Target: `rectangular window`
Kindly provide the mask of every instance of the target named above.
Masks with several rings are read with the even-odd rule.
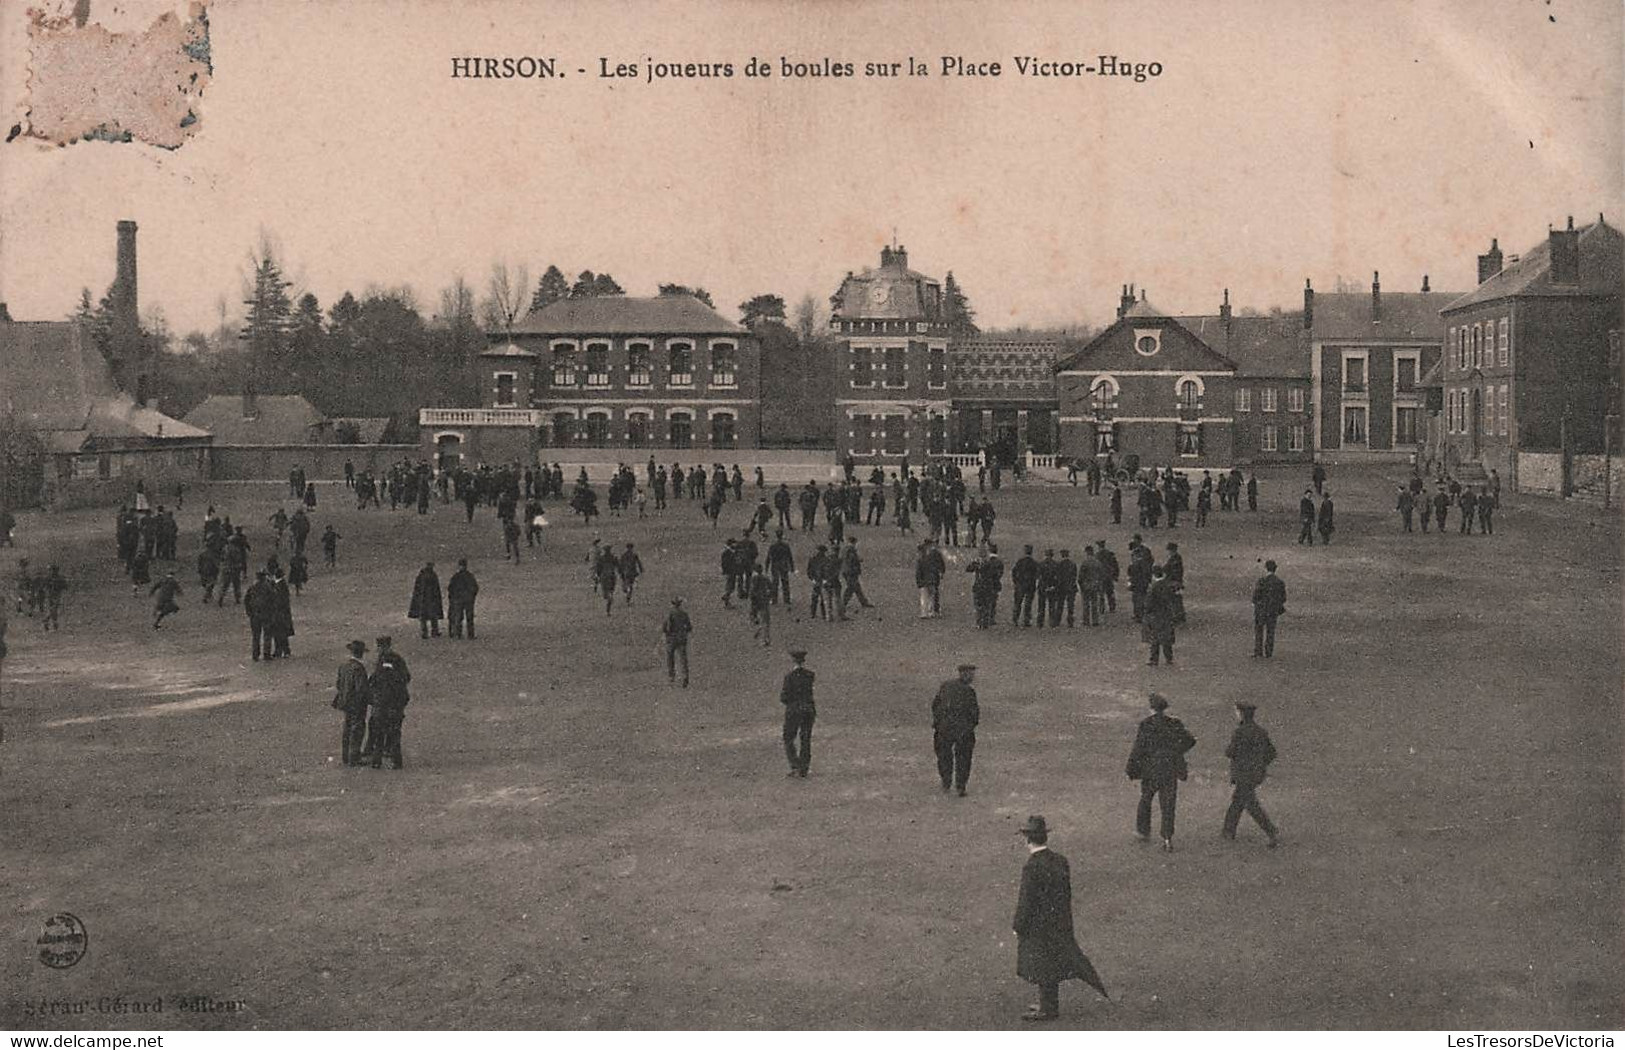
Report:
[[[553,439],[555,446],[568,446],[572,444],[575,437],[576,422],[575,417],[567,413],[556,413],[553,418]]]
[[[1201,452],[1200,425],[1193,423],[1180,423],[1177,438],[1177,448],[1179,456],[1188,458],[1200,456]]]
[[[1236,396],[1235,409],[1237,413],[1248,413],[1251,409],[1251,389],[1247,387],[1238,387],[1236,391]]]
[[[628,360],[628,387],[648,387],[652,384],[651,363],[651,349],[648,343],[632,343],[627,346]]]
[[[1304,410],[1304,388],[1295,386],[1288,389],[1288,395],[1289,411],[1296,413],[1302,413]]]
[[[668,442],[671,448],[678,449],[688,449],[693,447],[693,419],[687,412],[675,412],[668,417]]]
[[[1274,424],[1263,426],[1260,431],[1260,446],[1262,451],[1272,452],[1277,450],[1277,428]]]
[[[495,374],[494,406],[499,407],[513,407],[516,403],[516,374],[509,372]]]
[[[1367,391],[1366,376],[1366,362],[1363,358],[1353,357],[1346,357],[1343,362],[1344,372],[1343,390],[1347,393],[1363,394]]]
[[[1473,368],[1483,368],[1483,325],[1475,322],[1473,329]]]
[[[1458,343],[1458,335],[1456,327],[1452,326],[1447,329],[1445,345],[1445,354],[1447,361],[1446,369],[1451,369],[1455,368]]]
[[[906,367],[906,348],[890,347],[884,350],[884,386],[890,388],[901,388],[907,386]]]
[[[1294,452],[1301,452],[1305,450],[1305,442],[1306,428],[1301,424],[1294,424],[1288,430],[1288,450]]]
[[[851,370],[851,385],[855,388],[865,388],[874,386],[873,371],[874,367],[873,354],[873,348],[868,347],[852,346],[851,351],[852,355]]]
[[[1414,445],[1417,441],[1417,427],[1418,409],[1414,407],[1397,407],[1395,411],[1395,435],[1394,440],[1396,445]]]
[[[592,343],[587,345],[585,354],[586,372],[586,385],[591,388],[603,389],[610,385],[609,347],[607,343]]]
[[[588,414],[584,425],[585,439],[587,444],[593,447],[602,447],[608,444],[609,432],[609,415],[604,412],[593,412]]]
[[[1414,395],[1417,389],[1418,373],[1418,359],[1414,357],[1395,357],[1395,393],[1405,395]]]
[[[675,387],[691,387],[693,383],[693,345],[685,342],[668,344],[668,385]]]
[[[928,354],[928,388],[933,389],[946,389],[948,382],[948,357],[946,347],[930,347]]]
[[[1509,432],[1509,387],[1504,384],[1499,387],[1498,396],[1498,434],[1505,437]]]
[[[946,451],[947,441],[947,420],[945,416],[939,413],[932,413],[929,418],[928,453],[935,455],[940,455]]]
[[[715,387],[730,388],[737,386],[737,352],[733,343],[716,343],[711,346],[711,385]]]
[[[1273,413],[1277,411],[1277,390],[1273,387],[1262,387],[1260,391],[1260,408],[1263,413]]]
[[[73,478],[81,480],[99,477],[101,457],[94,455],[80,455],[73,458],[72,474]]]
[[[849,431],[850,451],[856,454],[871,454],[874,450],[873,417],[866,415],[859,414],[849,416]]]
[[[1345,446],[1367,444],[1368,437],[1367,430],[1367,409],[1363,407],[1345,407],[1344,412],[1343,442]]]
[[[1498,321],[1498,365],[1503,366],[1509,365],[1509,321],[1506,317]]]

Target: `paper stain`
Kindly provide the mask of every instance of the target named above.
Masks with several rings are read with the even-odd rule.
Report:
[[[47,729],[89,724],[118,719],[149,718],[183,714],[256,699],[261,694],[252,690],[237,691],[202,695],[179,701],[152,704],[130,710],[62,719],[44,723]]]
[[[191,2],[179,16],[171,4],[157,1],[110,6],[109,19],[120,15],[127,23],[135,10],[155,15],[143,30],[115,31],[92,13],[90,0],[78,0],[70,11],[35,8],[29,10],[29,62],[25,117],[8,139],[23,135],[59,146],[82,141],[139,142],[175,150],[200,128],[200,100],[213,74],[206,2]]]

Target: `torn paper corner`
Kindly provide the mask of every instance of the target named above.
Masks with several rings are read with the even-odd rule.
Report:
[[[179,148],[199,127],[202,95],[212,73],[206,2],[191,2],[183,18],[172,9],[162,11],[143,31],[113,31],[93,16],[88,0],[78,0],[70,15],[31,10],[28,30],[30,59],[25,120],[18,132],[59,146],[88,139],[121,142],[138,141],[169,149]]]

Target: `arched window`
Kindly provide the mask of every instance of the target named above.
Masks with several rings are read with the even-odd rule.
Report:
[[[1103,375],[1095,379],[1090,392],[1090,407],[1098,415],[1112,410],[1115,406],[1119,391],[1118,385],[1112,377]]]
[[[575,414],[568,412],[558,412],[553,415],[553,441],[556,446],[568,446],[574,443],[576,423]]]
[[[668,443],[672,448],[683,449],[693,448],[693,416],[691,412],[674,410],[668,414]]]
[[[1181,380],[1178,386],[1178,397],[1180,408],[1189,411],[1195,411],[1199,406],[1201,395],[1201,388],[1195,379],[1188,378]]]
[[[586,374],[586,386],[596,388],[604,388],[610,386],[609,344],[601,342],[587,344],[585,352]]]
[[[601,447],[607,444],[608,440],[610,416],[608,412],[603,410],[587,411],[584,428],[586,442],[589,446]]]
[[[673,342],[668,345],[669,374],[668,383],[674,386],[690,386],[693,382],[693,344],[686,342]]]
[[[650,443],[651,435],[651,416],[648,411],[636,410],[627,412],[627,439],[630,446],[636,448],[646,447]]]
[[[576,385],[576,345],[568,342],[559,342],[552,345],[552,385],[556,387],[572,387]]]
[[[737,385],[737,352],[735,344],[724,342],[712,343],[710,348],[711,364],[710,385],[718,387],[732,387]]]
[[[646,387],[651,386],[651,345],[642,341],[627,344],[628,366],[627,386]]]
[[[720,449],[731,449],[737,447],[736,417],[732,412],[719,412],[711,414],[711,435],[712,447]]]

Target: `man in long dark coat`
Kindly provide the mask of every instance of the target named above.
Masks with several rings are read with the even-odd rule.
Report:
[[[785,675],[781,690],[781,702],[784,706],[783,743],[790,769],[789,776],[806,778],[810,769],[811,739],[816,713],[813,690],[815,674],[804,666],[806,655],[805,650],[792,650],[790,655],[794,663],[792,670]]]
[[[419,573],[415,580],[408,614],[409,618],[419,621],[421,638],[440,637],[440,621],[444,616],[444,611],[441,584],[431,561]]]
[[[1126,768],[1128,779],[1141,781],[1141,795],[1136,817],[1136,834],[1141,841],[1148,841],[1151,827],[1151,806],[1153,798],[1159,799],[1161,816],[1160,833],[1163,851],[1172,851],[1178,783],[1189,775],[1185,755],[1197,742],[1179,719],[1165,714],[1169,702],[1160,694],[1153,692],[1148,700],[1154,713],[1140,723]]]
[[[355,639],[348,644],[349,657],[339,670],[333,707],[344,714],[341,742],[342,762],[347,767],[361,765],[361,754],[366,726],[366,716],[369,703],[369,687],[368,676],[362,657],[366,650],[364,642]]]
[[[1335,529],[1334,512],[1334,505],[1331,494],[1328,490],[1324,495],[1318,511],[1317,526],[1321,537],[1322,545],[1328,544],[1330,536]]]
[[[279,569],[271,578],[272,598],[272,615],[268,629],[274,645],[274,653],[276,657],[291,658],[291,649],[289,641],[295,632],[291,607],[291,595],[288,579]]]
[[[479,584],[469,569],[467,559],[459,559],[458,570],[449,580],[446,589],[446,596],[449,607],[450,619],[448,631],[451,638],[457,639],[465,637],[469,640],[475,640],[475,604],[479,590]]]
[[[1174,662],[1173,647],[1176,639],[1177,603],[1176,585],[1166,577],[1164,567],[1157,566],[1152,569],[1152,582],[1146,593],[1142,623],[1142,638],[1150,644],[1149,666],[1159,665],[1159,656],[1165,655],[1169,666]]]
[[[271,622],[275,613],[275,594],[262,569],[256,572],[256,579],[244,595],[243,604],[248,618],[251,634],[251,655],[253,661],[260,661],[262,654],[267,659],[275,659],[275,647],[271,630]]]
[[[1266,574],[1256,582],[1252,597],[1255,621],[1254,657],[1272,658],[1278,618],[1283,613],[1286,596],[1286,585],[1276,574],[1277,564],[1273,559],[1265,563]]]
[[[1043,816],[1030,816],[1020,832],[1026,839],[1030,855],[1022,871],[1021,884],[1012,927],[1018,939],[1017,975],[1037,985],[1041,999],[1023,1015],[1024,1022],[1054,1021],[1059,1015],[1059,985],[1064,980],[1081,979],[1109,999],[1109,995],[1095,968],[1076,943],[1072,913],[1069,865],[1065,857],[1047,848],[1047,825]]]
[[[1276,751],[1268,733],[1255,722],[1256,705],[1248,701],[1239,701],[1236,705],[1239,723],[1225,752],[1230,762],[1230,778],[1234,787],[1232,799],[1226,814],[1221,834],[1227,840],[1235,840],[1241,814],[1245,812],[1252,816],[1267,836],[1269,848],[1275,848],[1278,841],[1277,830],[1258,801],[1256,791],[1266,778],[1268,765],[1276,758]]]
[[[370,726],[368,748],[373,769],[380,768],[385,757],[389,757],[393,768],[398,770],[403,768],[401,735],[405,709],[410,699],[408,686],[411,676],[403,658],[392,649],[388,636],[379,638],[377,662],[369,683],[373,714]]]
[[[969,663],[958,666],[958,677],[942,684],[934,698],[931,706],[934,748],[942,791],[947,792],[952,786],[960,797],[966,796],[975,744],[975,730],[979,723],[979,702],[972,684],[976,667]]]

